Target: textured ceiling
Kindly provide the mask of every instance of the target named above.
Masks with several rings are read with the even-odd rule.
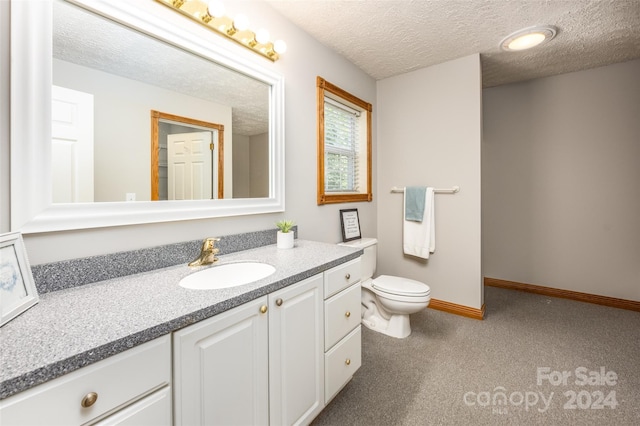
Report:
[[[284,16],[318,40],[350,60],[375,79],[381,79],[477,53],[482,55],[483,86],[488,87],[600,66],[640,58],[640,0],[349,0],[268,0],[269,4]],[[498,46],[501,40],[511,33],[522,28],[543,24],[555,25],[559,30],[555,39],[537,49],[520,52],[502,52]]]
[[[232,107],[232,124],[234,134],[250,136],[268,132],[269,102],[269,86],[189,53],[62,2],[54,2],[53,19],[53,57],[62,60],[202,99]]]

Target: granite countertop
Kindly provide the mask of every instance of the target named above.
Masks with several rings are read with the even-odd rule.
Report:
[[[41,295],[39,303],[0,328],[0,400],[10,396],[194,323],[210,317],[336,266],[361,255],[362,250],[330,244],[296,239],[295,247],[286,251],[271,245],[219,256],[219,261],[213,266],[191,268],[186,265],[175,266],[52,292]],[[183,277],[206,268],[242,261],[256,261],[270,264],[276,268],[275,274],[255,282],[234,288],[214,290],[194,290],[182,288],[178,284]]]

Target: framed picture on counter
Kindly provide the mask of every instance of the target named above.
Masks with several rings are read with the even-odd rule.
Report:
[[[17,232],[0,235],[0,327],[12,319],[16,317],[37,303],[39,299],[27,257],[21,234]]]
[[[343,242],[345,242],[361,238],[361,234],[359,222],[359,218],[357,209],[341,209],[340,212],[340,216]]]

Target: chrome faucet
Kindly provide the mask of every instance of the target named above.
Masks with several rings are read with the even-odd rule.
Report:
[[[215,263],[219,259],[215,255],[219,253],[219,249],[214,247],[216,242],[220,241],[220,238],[206,238],[202,244],[200,256],[188,264],[188,266],[200,266],[207,265]]]

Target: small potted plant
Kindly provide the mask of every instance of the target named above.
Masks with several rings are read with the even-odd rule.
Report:
[[[291,220],[282,220],[275,223],[278,229],[279,229],[277,233],[277,247],[283,249],[293,248],[294,244],[294,234],[291,230],[295,223]]]

